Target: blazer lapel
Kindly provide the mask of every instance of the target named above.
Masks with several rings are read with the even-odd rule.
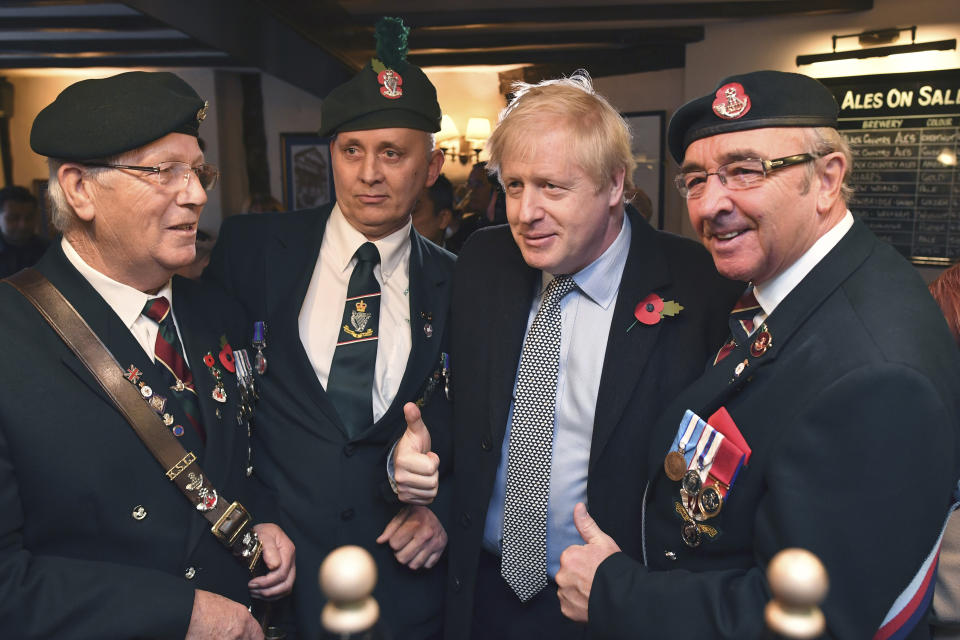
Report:
[[[333,206],[318,213],[313,226],[300,235],[285,233],[279,233],[271,239],[271,245],[265,255],[265,318],[268,324],[267,355],[269,364],[270,352],[292,370],[284,379],[285,386],[296,387],[298,397],[310,398],[320,413],[343,434],[347,433],[339,415],[327,396],[318,379],[300,338],[299,327],[299,316],[318,258],[327,221]],[[309,424],[321,429],[323,421],[309,420]]]
[[[757,335],[755,333],[747,343],[740,345],[719,363],[708,368],[702,376],[683,391],[662,415],[654,440],[651,449],[650,480],[662,468],[657,461],[662,459],[674,436],[685,411],[692,410],[705,420],[748,384],[767,374],[768,368],[777,358],[801,326],[871,253],[876,241],[872,234],[862,223],[856,222],[854,226],[814,269],[789,293],[766,320],[765,324],[771,336],[771,346],[759,355],[752,355],[750,348]]]
[[[515,380],[531,305],[535,295],[535,288],[540,282],[540,271],[529,267],[523,260],[522,255],[512,240],[507,254],[501,259],[512,264],[512,268],[497,269],[498,279],[491,291],[497,292],[497,303],[490,311],[490,318],[476,320],[478,325],[490,323],[489,329],[481,328],[497,338],[490,343],[490,377],[488,384],[491,432],[495,443],[502,443],[511,404]],[[456,362],[452,362],[453,375],[456,376]]]
[[[663,322],[652,325],[637,324],[634,312],[637,303],[652,292],[662,293],[671,281],[666,261],[657,242],[656,233],[640,216],[630,215],[632,234],[628,257],[623,272],[609,333],[596,406],[590,460],[591,471],[616,427],[635,389],[642,379],[659,336]],[[649,416],[652,421],[657,416]]]
[[[441,265],[424,248],[426,240],[411,228],[411,245],[409,263],[409,304],[411,340],[411,349],[398,390],[390,407],[370,431],[379,431],[382,425],[395,425],[405,403],[414,398],[430,373],[439,366],[439,354],[442,348],[438,344],[443,338],[447,320],[450,279],[448,268]]]

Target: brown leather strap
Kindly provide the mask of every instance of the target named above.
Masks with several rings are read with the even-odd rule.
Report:
[[[253,522],[247,510],[237,502],[230,503],[214,489],[200,468],[193,452],[187,452],[166,427],[160,418],[143,400],[140,393],[125,378],[121,366],[72,305],[48,279],[35,269],[25,269],[4,280],[31,302],[91,373],[127,420],[140,439],[165,470],[167,476],[210,523],[212,533],[257,576],[266,572],[261,557],[262,545],[252,529]]]

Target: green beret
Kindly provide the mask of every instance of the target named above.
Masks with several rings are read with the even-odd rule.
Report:
[[[817,80],[803,74],[766,70],[728,77],[721,81],[714,92],[686,103],[672,116],[668,130],[668,144],[671,154],[678,163],[682,163],[687,147],[696,140],[724,133],[771,127],[837,127],[838,106],[831,92]]]
[[[190,85],[172,72],[126,72],[108,78],[82,80],[64,89],[53,102],[39,113],[33,123],[30,139],[31,148],[40,155],[61,159],[79,161],[105,158],[138,148],[174,132],[197,136],[200,122],[206,117],[207,104]]]
[[[321,127],[318,135],[327,136],[337,132],[399,127],[434,132],[440,131],[441,112],[435,88],[423,71],[405,60],[407,28],[397,18],[384,18],[377,25],[377,55],[355,77],[332,91],[321,104]]]

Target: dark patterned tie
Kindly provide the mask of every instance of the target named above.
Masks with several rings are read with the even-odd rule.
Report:
[[[522,602],[530,601],[547,583],[546,527],[561,336],[561,299],[576,287],[571,276],[557,276],[546,288],[539,308],[524,343],[519,364],[508,454],[501,574]]]
[[[344,312],[327,385],[327,393],[344,423],[350,438],[356,437],[373,423],[372,396],[378,341],[378,324],[380,312],[381,288],[374,275],[374,269],[381,259],[374,243],[366,242],[358,248],[355,254],[357,262],[349,281]]]
[[[735,349],[737,345],[745,343],[754,330],[753,318],[762,310],[754,294],[753,286],[751,285],[736,303],[727,320],[731,330],[731,337],[719,350],[713,364],[715,365],[725,358]]]
[[[167,386],[179,402],[189,421],[205,444],[206,437],[192,374],[183,356],[183,348],[179,339],[170,309],[170,303],[164,296],[148,300],[142,311],[143,315],[157,322],[159,326],[155,347],[155,359],[165,373]]]

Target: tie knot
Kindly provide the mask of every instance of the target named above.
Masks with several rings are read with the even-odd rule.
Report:
[[[168,313],[170,308],[170,303],[164,296],[151,299],[146,302],[142,311],[142,314],[155,321],[161,323]]]
[[[760,312],[760,306],[754,294],[754,289],[751,285],[735,304],[731,311],[731,315],[740,316],[746,316],[753,317],[756,313]]]
[[[376,246],[371,242],[366,242],[360,246],[355,253],[358,262],[364,262],[379,263],[380,259],[380,255]]]
[[[577,286],[571,275],[561,275],[556,277],[548,284],[543,296],[542,305],[559,303],[563,298]]]

